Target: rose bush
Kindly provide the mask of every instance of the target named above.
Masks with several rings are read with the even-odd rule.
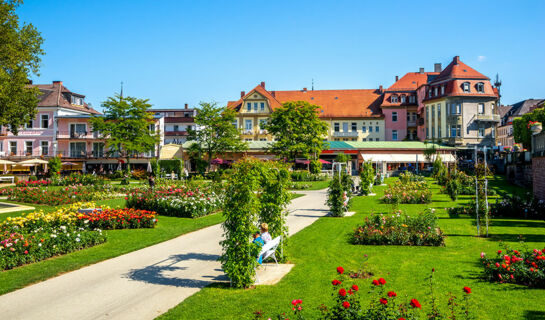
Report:
[[[354,244],[371,245],[400,245],[423,246],[444,246],[444,237],[442,232],[437,225],[437,218],[431,208],[423,212],[411,217],[398,210],[392,214],[373,214],[365,219],[365,223],[355,229],[352,239]]]
[[[107,208],[100,211],[96,210],[90,213],[81,213],[77,214],[76,225],[82,227],[93,229],[101,229],[105,230],[114,229],[125,229],[148,228],[154,228],[157,222],[155,215],[155,212],[127,208],[119,209],[113,209]]]
[[[58,205],[63,205],[78,202],[106,199],[113,196],[110,193],[94,186],[69,186],[57,189],[34,187],[28,187],[6,188],[2,189],[2,195],[8,196],[8,200],[19,202],[39,204]]]
[[[403,183],[400,181],[396,181],[392,184],[388,185],[384,193],[384,197],[382,199],[383,203],[396,204],[422,204],[431,202],[432,193],[429,188],[427,183],[424,181],[409,182]]]

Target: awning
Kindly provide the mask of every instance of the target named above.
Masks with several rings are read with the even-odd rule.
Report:
[[[415,162],[424,163],[429,163],[434,161],[434,157],[428,161],[425,156],[421,153],[409,154],[405,153],[401,154],[380,154],[364,153],[360,153],[361,158],[365,161],[377,162],[396,163],[417,163]],[[441,154],[440,156],[443,162],[454,162],[456,161],[455,157],[451,154]]]

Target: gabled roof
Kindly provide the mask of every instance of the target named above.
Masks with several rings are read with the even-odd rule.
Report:
[[[232,101],[228,102],[228,108],[238,109],[246,98],[256,92],[262,95],[268,100],[270,105],[273,110],[281,106],[283,102],[294,101],[304,101],[323,107],[319,116],[323,118],[335,117],[334,118],[378,117],[382,116],[380,107],[382,96],[378,89],[360,89],[338,90],[312,90],[268,91],[259,84],[247,94],[237,101]]]
[[[509,111],[505,116],[510,117],[520,117],[525,114],[532,111],[532,108],[539,104],[540,103],[545,101],[545,99],[527,99],[514,104],[513,104],[512,108]]]
[[[413,91],[417,90],[419,86],[424,85],[433,80],[440,73],[436,72],[409,72],[402,77],[386,90],[386,92],[393,91]]]
[[[83,106],[75,105],[71,104],[70,100],[67,100],[67,96],[74,94],[80,97],[84,97],[84,95],[73,93],[67,88],[59,81],[56,81],[50,84],[44,84],[30,85],[31,87],[35,87],[39,89],[41,93],[38,97],[39,98],[38,107],[60,107],[72,110],[79,111],[92,114],[99,114],[101,113],[90,107],[85,102]]]
[[[436,82],[448,79],[476,79],[489,80],[489,78],[470,67],[459,59],[459,56],[455,56],[452,62],[431,82]]]

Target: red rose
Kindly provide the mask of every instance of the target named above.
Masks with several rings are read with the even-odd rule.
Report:
[[[336,286],[341,284],[342,282],[338,280],[334,279],[332,282],[332,285]]]
[[[379,285],[378,279],[377,281],[376,279],[372,281],[373,286],[374,285],[377,286]]]
[[[413,308],[421,308],[421,305],[417,299],[411,299],[410,304]]]
[[[343,274],[344,272],[344,268],[340,266],[338,268],[337,266],[337,271],[339,274]]]
[[[378,282],[382,285],[386,284],[386,280],[383,278],[379,278]]]
[[[340,296],[345,297],[347,295],[347,291],[343,288],[342,287],[339,291],[339,295],[342,295]]]
[[[348,309],[350,307],[350,303],[348,301],[344,301],[342,304],[342,306],[346,309]]]
[[[349,295],[353,295],[353,293],[352,289],[349,289],[348,292]]]
[[[387,299],[383,298],[379,298],[381,299],[379,300],[381,304],[386,305],[388,303]]]
[[[396,297],[397,295],[394,291],[390,291],[386,294],[390,297]]]
[[[499,249],[497,253],[500,254],[503,252],[500,250]]]
[[[466,287],[463,288],[463,290],[466,294],[470,294],[471,292],[471,288],[466,286]]]
[[[351,288],[353,289],[351,290],[358,291],[359,289],[359,287],[358,286],[354,284],[354,286],[353,284]]]
[[[397,319],[400,320],[405,320],[407,319],[400,317],[402,318]]]

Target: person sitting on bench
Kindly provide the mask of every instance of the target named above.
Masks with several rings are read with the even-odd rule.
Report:
[[[264,243],[265,244],[259,232],[255,232],[253,235],[254,240],[252,242],[257,244],[260,246],[258,247],[263,247]],[[262,264],[262,256],[263,255],[259,254],[258,259],[258,263],[261,264]]]
[[[272,238],[268,231],[268,225],[267,223],[263,223],[260,225],[261,235],[261,239],[266,243],[272,240]]]

